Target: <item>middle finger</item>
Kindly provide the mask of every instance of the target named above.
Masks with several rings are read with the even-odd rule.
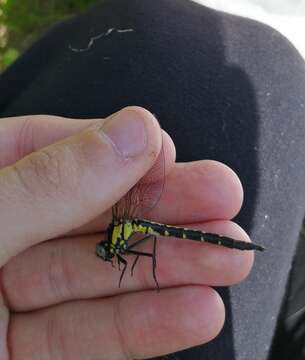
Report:
[[[31,248],[14,258],[3,268],[2,277],[2,285],[9,307],[15,311],[26,311],[70,300],[85,299],[141,290],[155,287],[152,275],[152,264],[149,258],[141,258],[136,266],[134,276],[130,277],[130,265],[134,259],[126,255],[129,265],[122,283],[122,288],[118,288],[119,271],[95,255],[95,244],[102,239],[100,234],[80,237],[52,240]],[[250,271],[253,261],[253,252],[244,252],[206,243],[199,243],[189,240],[170,238],[159,238],[157,248],[157,276],[161,287],[165,287],[195,284],[217,286],[226,286],[241,281]],[[197,223],[195,227],[212,232],[218,232],[224,235],[247,241],[248,237],[239,226],[229,221],[216,221],[199,225]],[[142,250],[152,252],[152,242],[146,244]]]

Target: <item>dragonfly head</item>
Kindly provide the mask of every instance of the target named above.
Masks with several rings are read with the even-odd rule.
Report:
[[[103,240],[105,241],[102,241],[96,245],[96,252],[97,256],[102,258],[105,261],[111,261],[114,255],[110,250],[109,242],[107,240]]]

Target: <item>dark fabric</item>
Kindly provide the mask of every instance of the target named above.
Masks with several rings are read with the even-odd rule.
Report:
[[[271,353],[270,360],[282,359],[297,360],[305,360],[305,278],[304,274],[305,270],[305,235],[304,231],[305,227],[305,219],[303,225],[303,229],[301,233],[291,273],[285,298],[280,315]]]
[[[268,357],[295,250],[304,212],[305,198],[305,150],[304,141],[305,73],[304,62],[289,42],[273,29],[253,21],[217,12],[187,0],[106,0],[81,16],[54,27],[48,34],[1,76],[0,83],[0,116],[46,113],[79,118],[104,117],[127,105],[143,106],[155,114],[163,127],[173,138],[177,148],[178,162],[209,158],[221,161],[232,167],[240,175],[245,191],[245,203],[236,221],[249,232],[254,241],[267,246],[267,253],[257,254],[255,265],[249,278],[240,285],[220,290],[226,306],[226,323],[221,335],[207,345],[177,353],[175,359],[236,360],[264,360]],[[108,35],[91,41],[88,51],[74,51],[86,48],[92,38],[114,28]],[[118,30],[134,29],[120,33]]]

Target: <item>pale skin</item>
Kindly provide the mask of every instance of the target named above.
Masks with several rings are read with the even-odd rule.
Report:
[[[247,234],[237,225],[229,220],[239,212],[243,198],[243,190],[237,175],[226,166],[217,162],[205,160],[182,164],[174,163],[175,149],[168,135],[162,132],[152,114],[140,107],[129,107],[107,119],[79,120],[47,116],[18,117],[0,120],[0,263],[1,271],[0,294],[0,359],[5,360],[62,360],[143,359],[162,355],[208,342],[218,335],[223,325],[225,314],[223,302],[212,286],[230,286],[243,280],[250,272],[253,262],[253,252],[243,252],[213,245],[178,239],[162,239],[158,240],[157,274],[161,289],[161,293],[155,292],[150,259],[140,259],[133,276],[127,271],[122,287],[118,288],[119,271],[95,256],[95,244],[104,238],[103,232],[111,219],[109,209],[147,172],[156,159],[163,139],[167,165],[166,189],[160,202],[150,215],[152,219],[174,225],[184,225],[222,234],[249,242]],[[147,252],[152,246],[148,242],[143,247]]]

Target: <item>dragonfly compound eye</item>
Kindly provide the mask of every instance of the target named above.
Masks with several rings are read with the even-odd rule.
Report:
[[[102,259],[106,261],[111,259],[113,255],[109,252],[108,243],[103,241],[103,242],[98,243],[96,246],[96,252],[97,256],[101,257]]]

